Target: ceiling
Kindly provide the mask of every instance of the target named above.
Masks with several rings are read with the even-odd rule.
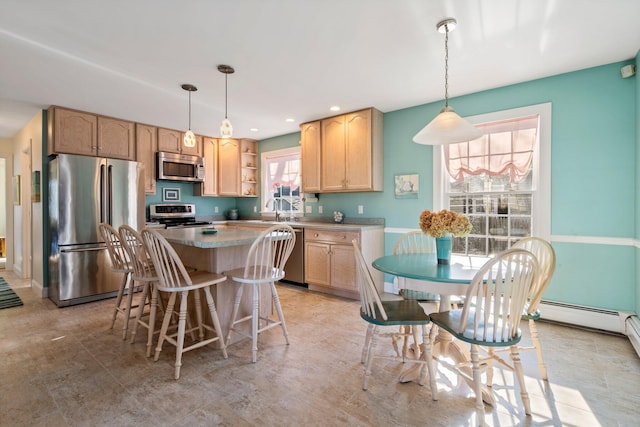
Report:
[[[188,95],[180,84],[193,83],[191,130],[216,137],[225,112],[225,78],[217,69],[218,64],[232,65],[237,72],[228,76],[228,115],[234,127],[234,136],[261,139],[297,131],[301,123],[335,114],[328,107],[339,104],[343,112],[373,106],[385,112],[444,99],[444,35],[436,32],[436,22],[448,17],[457,18],[458,26],[449,36],[449,92],[451,97],[633,58],[640,47],[640,0],[201,0],[117,0],[101,1],[73,0],[0,0],[0,137],[10,138],[41,109],[55,105],[181,130],[188,129]]]

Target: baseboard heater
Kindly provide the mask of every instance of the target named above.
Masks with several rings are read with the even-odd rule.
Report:
[[[640,356],[640,320],[637,315],[632,315],[627,318],[625,323],[626,327],[626,333],[634,348],[637,354]]]
[[[625,334],[625,319],[633,313],[627,313],[604,309],[585,306],[564,303],[552,301],[542,300],[540,304],[541,319],[550,320],[584,327],[623,334]]]

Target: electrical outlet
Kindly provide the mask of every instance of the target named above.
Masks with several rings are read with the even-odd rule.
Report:
[[[305,213],[311,214],[312,212],[312,206],[305,206]]]
[[[219,211],[219,209],[216,205],[214,208],[214,213],[218,213]]]
[[[364,209],[363,205],[358,205],[358,214],[362,214],[364,213]]]
[[[254,206],[253,208],[253,212],[256,213],[257,211],[257,206]]]
[[[320,205],[318,207],[318,213],[321,214],[323,213],[323,207],[324,206]]]

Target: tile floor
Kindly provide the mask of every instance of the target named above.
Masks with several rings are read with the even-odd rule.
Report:
[[[184,355],[180,381],[172,380],[174,355],[169,346],[157,362],[145,357],[144,333],[132,344],[122,341],[119,329],[108,329],[113,299],[59,309],[50,300],[36,297],[26,281],[18,280],[9,272],[0,272],[24,301],[24,306],[0,311],[0,426],[9,426],[304,426],[458,426],[477,425],[472,392],[440,363],[438,367],[439,401],[432,401],[429,387],[397,382],[402,364],[377,360],[367,392],[362,390],[361,348],[366,327],[358,314],[358,302],[318,294],[290,285],[278,286],[288,325],[291,345],[286,346],[279,329],[272,329],[259,337],[258,363],[252,365],[248,339],[229,347],[229,359],[224,360],[219,350],[204,347]],[[550,379],[548,385],[539,380],[534,352],[523,353],[527,386],[531,398],[532,416],[524,415],[511,372],[497,369],[494,378],[495,407],[486,406],[488,424],[498,426],[638,426],[640,422],[640,360],[626,338],[540,322],[539,329],[543,340]]]

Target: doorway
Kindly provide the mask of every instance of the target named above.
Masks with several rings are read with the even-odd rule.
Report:
[[[7,236],[6,229],[7,228],[6,223],[7,210],[6,183],[6,159],[1,157],[0,158],[0,206],[4,206],[6,208],[0,210],[0,270],[6,270],[6,240]]]

